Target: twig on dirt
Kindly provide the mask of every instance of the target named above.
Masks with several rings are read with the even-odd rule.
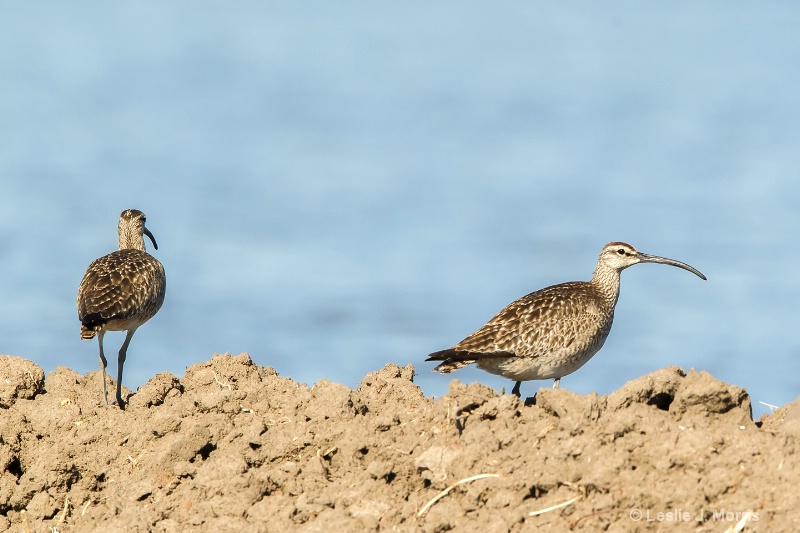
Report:
[[[224,388],[228,388],[228,390],[232,390],[232,385],[229,383],[224,383],[220,381],[217,377],[216,373],[212,371],[212,374],[214,379],[217,384]]]
[[[283,416],[277,419],[267,418],[265,415],[264,419],[266,424],[270,427],[280,425],[286,425],[292,423],[292,419],[287,416]]]
[[[69,505],[69,497],[65,496],[64,508],[60,518],[57,524],[57,526],[59,526],[65,523],[68,511]]]
[[[573,530],[577,528],[580,523],[591,518],[604,514],[611,513],[614,509],[602,509],[584,515],[571,522],[568,523],[568,529]]]
[[[330,471],[328,467],[325,463],[325,457],[332,452],[337,448],[333,448],[327,452],[323,454],[321,449],[317,449],[316,455],[322,468],[324,477],[328,481],[330,481]]]
[[[745,512],[740,521],[736,524],[726,529],[724,533],[740,533],[744,528],[747,522],[751,521],[753,512],[749,510]]]
[[[412,424],[420,420],[420,417],[416,417],[418,418],[415,418],[406,422],[400,424],[401,426],[405,426],[411,424]]]
[[[28,517],[28,513],[26,509],[23,509],[20,514],[21,514],[23,518],[23,522],[25,530],[26,533],[31,533],[30,525],[29,522]]]
[[[320,454],[324,458],[329,459],[332,454],[337,451],[338,451],[338,447],[334,446]]]
[[[577,496],[564,502],[542,509],[536,511],[528,512],[530,517],[536,516],[559,509],[566,507],[577,501],[577,500],[581,498],[581,494]]]
[[[138,466],[139,464],[140,459],[144,456],[144,452],[140,452],[140,454],[135,458],[130,455],[127,456],[128,460],[129,460],[130,464],[129,466],[132,468]]]
[[[81,510],[81,516],[84,516],[89,506],[91,505],[92,501],[90,498],[83,506]]]
[[[492,477],[498,478],[500,474],[481,474],[460,480],[448,487],[438,494],[432,499],[417,513],[417,517],[420,517],[439,500],[446,496],[449,492],[459,485],[480,479]]]
[[[36,384],[36,380],[33,375],[31,371],[27,370],[25,370],[25,372],[30,378],[31,384]]]
[[[411,451],[406,451],[390,445],[386,448],[392,450],[405,455],[409,455],[411,454],[413,450]]]
[[[772,405],[762,401],[757,402],[759,403],[766,406],[770,408],[771,412],[771,414],[774,413],[775,410],[779,408],[779,406]]]

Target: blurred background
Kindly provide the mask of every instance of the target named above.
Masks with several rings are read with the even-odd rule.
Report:
[[[224,352],[248,352],[256,362],[309,385],[324,378],[356,387],[365,374],[391,363],[415,365],[417,382],[428,395],[444,395],[452,378],[510,390],[513,382],[471,368],[443,377],[424,358],[465,338],[511,301],[546,285],[590,278],[603,244],[627,240],[641,251],[685,261],[708,275],[707,283],[679,268],[641,264],[624,272],[614,328],[602,351],[561,386],[580,393],[609,393],[630,380],[671,364],[711,372],[716,378],[747,388],[756,416],[799,395],[800,341],[793,333],[797,327],[800,136],[800,5],[788,3],[482,3],[457,1],[392,4],[308,2],[2,3],[0,11],[0,352],[27,357],[49,372],[62,364],[83,373],[98,369],[96,342],[81,342],[74,296],[89,262],[117,248],[117,217],[126,207],[145,210],[168,276],[167,301],[158,315],[135,334],[128,355],[124,384],[133,390],[162,370],[182,377],[186,367]],[[105,335],[112,376],[123,333]],[[549,381],[522,384],[528,396]]]

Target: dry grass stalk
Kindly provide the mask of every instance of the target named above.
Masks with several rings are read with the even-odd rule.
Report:
[[[494,477],[499,477],[499,474],[481,474],[460,480],[445,489],[432,499],[418,512],[417,517],[421,517],[427,510],[439,500],[445,496],[456,487],[462,484],[485,478]]]

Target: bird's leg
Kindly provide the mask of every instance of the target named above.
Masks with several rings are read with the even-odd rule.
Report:
[[[105,407],[108,407],[107,393],[106,378],[106,373],[107,361],[104,355],[103,346],[103,339],[105,331],[101,329],[97,334],[99,345],[99,355],[101,375],[102,375],[103,397]]]
[[[560,378],[557,378],[554,380],[553,389],[558,389],[560,384]]]
[[[511,393],[519,398],[521,397],[520,389],[521,383],[521,381],[516,381]]]
[[[123,371],[124,363],[126,359],[126,353],[131,339],[137,328],[132,329],[127,331],[126,337],[120,349],[118,357],[118,375],[116,389],[116,398],[120,409],[124,410],[125,406],[121,392]]]

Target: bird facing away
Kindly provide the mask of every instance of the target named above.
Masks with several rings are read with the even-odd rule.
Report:
[[[561,378],[576,371],[600,350],[611,329],[615,306],[619,297],[621,271],[637,263],[659,263],[683,268],[706,280],[704,275],[687,264],[674,260],[638,252],[633,246],[620,242],[611,242],[602,249],[591,282],[570,282],[548,287],[527,295],[513,302],[502,310],[484,326],[451,348],[429,354],[427,361],[444,361],[433,370],[446,374],[473,363],[485,371],[515,380],[512,393],[519,397],[521,381],[555,379],[553,388],[558,388]]]
[[[108,406],[106,379],[106,360],[103,347],[103,338],[106,331],[128,331],[118,355],[118,374],[116,388],[116,399],[121,410],[125,407],[121,392],[123,370],[127,349],[135,331],[157,313],[164,301],[166,286],[165,270],[162,264],[146,252],[143,235],[147,235],[157,251],[157,245],[152,233],[145,227],[146,217],[140,210],[129,209],[121,213],[118,226],[119,249],[92,262],[81,281],[77,297],[78,316],[81,323],[80,332],[81,339],[87,340],[97,336],[99,343],[99,355],[103,384],[103,403]]]

